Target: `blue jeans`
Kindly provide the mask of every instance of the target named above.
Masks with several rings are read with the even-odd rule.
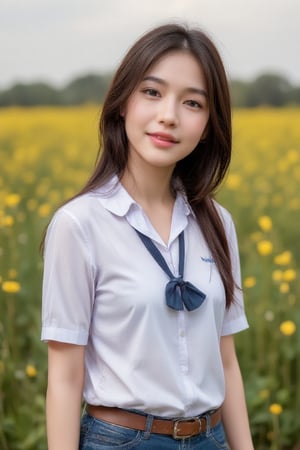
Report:
[[[196,436],[189,438],[177,440],[171,436],[151,433],[151,418],[148,424],[146,431],[139,431],[127,428],[121,426],[113,425],[85,414],[81,421],[81,429],[79,450],[110,450],[114,449],[125,450],[133,449],[150,450],[228,450],[222,424],[220,421],[215,427],[210,428],[208,418],[208,425],[206,431]]]

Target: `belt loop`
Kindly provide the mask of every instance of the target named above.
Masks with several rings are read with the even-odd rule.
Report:
[[[210,433],[211,427],[211,418],[210,414],[205,414],[206,426],[206,435],[207,437]]]
[[[155,418],[151,415],[147,415],[146,420],[144,435],[145,440],[146,439],[149,439],[151,434],[153,419]]]

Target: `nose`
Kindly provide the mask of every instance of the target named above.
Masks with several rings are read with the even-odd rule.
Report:
[[[178,112],[175,100],[171,98],[167,97],[162,99],[159,103],[159,106],[157,116],[158,123],[163,124],[170,127],[176,127],[178,124]]]

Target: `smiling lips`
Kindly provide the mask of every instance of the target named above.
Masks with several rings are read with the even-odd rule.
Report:
[[[166,133],[159,132],[157,133],[147,133],[151,140],[154,144],[160,147],[166,148],[178,143],[179,142],[175,137],[171,135]]]

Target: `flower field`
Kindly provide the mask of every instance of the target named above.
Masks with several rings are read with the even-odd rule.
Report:
[[[245,384],[250,419],[256,450],[296,450],[300,444],[300,390],[298,380],[300,376],[300,286],[299,279],[300,247],[299,231],[300,215],[300,109],[234,110],[234,155],[230,172],[218,196],[219,201],[231,212],[235,221],[239,239],[245,300],[250,329],[236,336],[237,349]],[[46,450],[44,411],[47,370],[46,363],[46,345],[40,342],[40,319],[42,258],[39,253],[39,245],[44,229],[56,207],[79,190],[91,171],[97,154],[97,107],[87,106],[74,108],[0,109],[0,381],[0,450]]]

